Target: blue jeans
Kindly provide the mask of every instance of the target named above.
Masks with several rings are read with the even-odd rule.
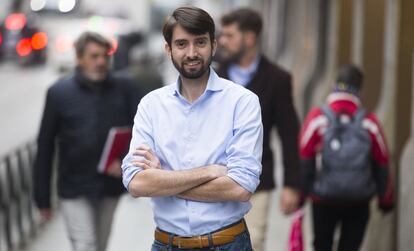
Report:
[[[184,249],[176,247],[172,247],[168,245],[162,243],[156,240],[153,243],[151,251],[253,251],[248,231],[246,231],[234,237],[236,238],[232,242],[222,245],[213,247],[188,249]]]

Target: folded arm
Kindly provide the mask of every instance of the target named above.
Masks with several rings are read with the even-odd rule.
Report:
[[[203,167],[177,171],[167,170],[162,169],[159,159],[151,149],[145,146],[136,149],[133,155],[140,156],[136,159],[131,161],[132,164],[143,169],[134,176],[128,186],[129,192],[136,197],[146,197],[169,196],[177,195],[179,197],[185,199],[210,202],[227,201],[249,201],[251,193],[245,189],[227,175],[227,167],[220,165],[210,165]]]
[[[247,201],[251,198],[251,193],[245,189],[232,179],[228,176],[224,176],[215,179],[203,184],[185,191],[179,194],[178,193],[178,197],[190,200],[210,202],[233,201]]]
[[[128,189],[131,195],[135,197],[148,197],[171,196],[176,195],[180,193],[222,176],[225,175],[226,171],[225,167],[216,165],[202,167],[188,170],[176,171],[165,170],[153,168],[146,169],[141,171],[136,174],[128,185]]]

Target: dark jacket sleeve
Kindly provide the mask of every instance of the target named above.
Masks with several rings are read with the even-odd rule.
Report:
[[[33,174],[34,198],[36,203],[39,208],[50,208],[51,181],[52,167],[55,149],[55,140],[58,129],[58,124],[57,105],[50,88],[47,93],[46,101],[37,142],[37,152]]]
[[[373,166],[374,164],[373,170],[374,178],[376,182],[377,186],[377,193],[379,198],[378,201],[378,206],[383,212],[387,212],[393,209],[394,208],[394,204],[393,191],[391,179],[388,166],[382,166],[374,161]]]
[[[118,79],[121,83],[122,91],[124,96],[127,103],[129,118],[132,127],[133,123],[133,120],[135,116],[137,109],[137,107],[140,101],[143,96],[143,91],[139,84],[135,82],[133,78],[128,75],[127,76],[123,76]]]
[[[366,118],[370,123],[370,127],[367,128],[370,134],[372,142],[372,152],[373,172],[374,176],[377,186],[378,200],[378,204],[379,208],[385,212],[390,211],[394,206],[394,191],[392,179],[390,171],[390,157],[386,139],[381,125],[375,114],[369,113]]]
[[[313,183],[315,181],[316,169],[316,162],[315,158],[310,158],[312,159],[302,159],[300,165],[301,163],[300,170],[301,190],[301,191],[305,197],[310,194],[312,189]]]
[[[299,189],[300,185],[299,170],[299,160],[298,147],[297,145],[300,126],[298,116],[294,107],[292,94],[291,75],[283,71],[280,80],[276,85],[277,87],[275,101],[275,114],[274,114],[277,130],[281,141],[284,171],[284,186],[293,187],[291,188]]]

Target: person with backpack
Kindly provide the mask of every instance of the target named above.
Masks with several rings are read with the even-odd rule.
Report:
[[[338,250],[352,251],[359,250],[369,218],[369,202],[376,194],[378,198],[378,206],[384,212],[388,212],[394,207],[393,188],[389,172],[389,156],[385,138],[379,122],[374,114],[365,110],[361,103],[360,95],[363,79],[363,74],[358,68],[352,65],[342,65],[339,70],[336,84],[332,93],[328,95],[326,104],[311,110],[307,116],[300,134],[299,144],[301,163],[302,189],[304,196],[309,196],[312,201],[312,212],[314,239],[313,243],[315,251],[328,251],[332,250],[335,227],[340,223],[341,229]]]

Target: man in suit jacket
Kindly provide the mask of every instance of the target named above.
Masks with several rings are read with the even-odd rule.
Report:
[[[221,34],[219,40],[219,65],[218,74],[246,87],[258,95],[261,104],[264,133],[261,183],[251,199],[253,206],[246,218],[251,234],[254,250],[259,251],[263,250],[263,246],[267,225],[267,217],[271,191],[275,186],[273,153],[270,146],[271,130],[276,127],[281,140],[283,156],[284,176],[284,184],[281,193],[280,206],[283,213],[289,214],[295,211],[299,203],[299,161],[297,145],[297,138],[299,130],[299,121],[293,103],[292,96],[291,75],[268,60],[259,50],[259,39],[262,26],[261,16],[256,12],[250,9],[243,8],[231,12],[223,16],[221,20]]]

